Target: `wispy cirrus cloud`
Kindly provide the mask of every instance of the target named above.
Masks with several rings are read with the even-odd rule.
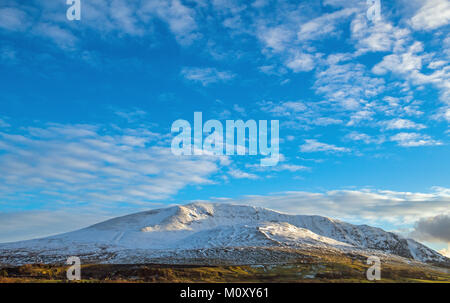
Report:
[[[359,11],[359,9],[355,8],[344,8],[344,9],[333,12],[332,13],[324,14],[305,23],[301,24],[300,29],[297,33],[297,38],[301,41],[315,40],[322,38],[328,38],[331,36],[337,35],[340,31],[339,26],[342,21]]]
[[[139,12],[140,15],[144,16],[143,21],[147,20],[149,16],[156,16],[167,24],[170,30],[175,36],[176,40],[182,45],[190,45],[195,40],[201,36],[197,31],[198,28],[196,20],[196,11],[179,0],[172,0],[168,1],[164,0],[158,0],[154,1],[149,1],[143,2]]]
[[[263,111],[270,113],[278,117],[284,116],[289,117],[289,116],[294,117],[298,115],[307,111],[308,107],[304,102],[298,101],[284,101],[280,102],[266,101],[262,101],[260,104]]]
[[[274,116],[284,118],[283,126],[290,128],[308,128],[314,126],[325,126],[343,124],[343,120],[339,116],[335,115],[334,109],[329,107],[327,102],[314,102],[292,101],[263,101],[259,102],[260,108],[263,112],[270,114]]]
[[[12,7],[4,7],[0,9],[0,28],[6,30],[17,32],[17,31],[21,32],[27,29],[29,25],[29,18],[25,12],[19,9]]]
[[[257,175],[243,171],[239,169],[230,169],[228,172],[231,177],[238,179],[258,179],[259,177]]]
[[[324,95],[333,106],[339,106],[347,110],[357,110],[361,108],[361,103],[365,100],[372,98],[376,96],[385,90],[385,83],[384,79],[370,75],[364,65],[352,63],[341,63],[332,61],[316,72],[315,76],[316,80],[313,87],[318,94]]]
[[[108,1],[104,0],[95,0],[82,3],[82,21],[75,26],[67,22],[65,18],[65,13],[68,7],[65,2],[45,2],[31,1],[27,3],[19,3],[9,0],[6,7],[0,9],[0,28],[15,32],[29,30],[28,34],[49,39],[64,50],[70,47],[82,48],[81,41],[73,41],[80,33],[97,35],[102,40],[111,42],[111,37],[119,38],[126,35],[134,37],[152,36],[154,32],[154,21],[159,20],[166,24],[169,31],[181,45],[188,45],[198,38],[196,16],[195,10],[178,0],[163,1],[159,0],[132,2],[121,0]],[[34,14],[36,10],[40,11],[40,15]]]
[[[8,127],[11,125],[4,120],[0,118],[0,126],[1,128]]]
[[[188,185],[200,185],[213,183],[209,176],[219,171],[221,158],[204,156],[189,158],[177,157],[172,154],[170,148],[158,144],[159,140],[164,140],[164,136],[146,129],[109,128],[105,126],[89,125],[67,125],[54,124],[41,127],[29,127],[18,132],[0,132],[0,159],[1,181],[0,189],[2,201],[14,201],[14,206],[26,205],[33,201],[43,205],[53,205],[69,203],[81,204],[88,203],[108,204],[115,203],[134,203],[139,204],[161,199],[166,199]]]
[[[384,143],[386,139],[385,138],[384,136],[379,136],[377,137],[371,136],[367,134],[354,131],[345,136],[345,139],[348,139],[354,141],[358,141],[363,142],[366,144],[380,144]]]
[[[341,147],[334,145],[320,142],[315,139],[306,139],[304,144],[300,146],[300,151],[303,152],[307,153],[314,152],[348,152],[352,151],[350,149],[345,147]]]
[[[57,25],[49,23],[39,23],[32,30],[35,34],[40,36],[51,41],[57,45],[61,48],[67,50],[75,48],[78,42],[78,38],[70,31]]]
[[[214,68],[209,67],[205,68],[195,67],[184,67],[181,71],[181,75],[188,80],[201,83],[204,86],[206,86],[214,83],[227,82],[231,80],[235,77],[235,74],[229,71],[221,71]]]
[[[440,98],[444,104],[443,111],[445,112],[449,104],[450,88],[450,67],[448,64],[448,59],[441,61],[445,62],[435,67],[431,73],[423,71],[424,62],[429,59],[432,55],[424,51],[424,44],[415,40],[407,49],[385,56],[382,61],[377,64],[372,68],[372,72],[378,75],[385,75],[389,73],[406,80],[412,85],[416,86],[431,85],[437,88],[440,93]],[[445,114],[441,117],[446,118]]]

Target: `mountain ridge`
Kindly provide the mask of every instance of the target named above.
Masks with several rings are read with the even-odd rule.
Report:
[[[30,260],[34,257],[45,263],[61,259],[63,254],[85,255],[97,258],[102,262],[115,263],[125,259],[132,262],[137,262],[147,258],[168,258],[167,263],[172,258],[197,258],[205,255],[205,251],[210,253],[209,257],[214,258],[214,251],[253,249],[255,254],[268,249],[313,249],[327,251],[339,251],[343,253],[356,251],[391,255],[427,263],[450,263],[447,258],[418,242],[378,228],[365,225],[356,225],[321,216],[293,215],[259,207],[221,203],[194,203],[140,212],[110,219],[79,230],[45,238],[4,244],[0,244],[0,263],[23,263]]]

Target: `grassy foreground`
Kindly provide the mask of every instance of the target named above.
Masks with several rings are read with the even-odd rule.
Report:
[[[81,282],[182,282],[300,282],[371,282],[366,279],[366,272],[369,266],[361,260],[341,256],[331,258],[306,261],[302,260],[288,264],[266,265],[218,266],[179,265],[145,264],[86,264],[81,267]],[[413,265],[392,262],[382,264],[381,271],[381,280],[375,282],[415,282],[450,283],[450,274],[429,266]],[[68,266],[64,265],[29,264],[17,267],[4,267],[0,269],[0,282],[5,283],[36,282],[44,283],[49,282],[67,282],[66,273]]]

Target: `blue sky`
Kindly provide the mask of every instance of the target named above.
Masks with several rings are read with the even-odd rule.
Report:
[[[247,203],[295,213],[321,214],[359,223],[367,223],[411,235],[439,249],[447,247],[450,234],[435,233],[423,226],[448,224],[450,195],[449,127],[450,115],[450,4],[446,0],[381,1],[381,21],[367,19],[367,1],[277,1],[171,0],[163,1],[81,0],[81,21],[67,21],[65,1],[15,1],[3,0],[0,9],[0,242],[41,236],[81,227],[109,217],[145,209],[200,200]],[[276,167],[261,168],[257,156],[212,157],[208,156],[177,157],[170,153],[171,125],[177,119],[193,121],[194,111],[202,111],[204,119],[279,120],[281,161]]]

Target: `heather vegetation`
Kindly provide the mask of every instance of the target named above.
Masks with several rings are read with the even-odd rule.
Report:
[[[371,282],[366,279],[366,271],[368,267],[363,260],[348,256],[316,256],[307,261],[301,260],[287,264],[272,264],[228,266],[174,265],[152,264],[90,264],[82,265],[82,282],[149,282],[153,283],[164,282],[290,282],[298,283],[325,282]],[[381,280],[374,283],[406,282],[439,282],[450,283],[450,273],[442,269],[426,265],[420,266],[412,266],[401,263],[391,262],[383,265],[382,269]],[[7,267],[0,269],[0,282],[6,283],[23,282],[67,282],[66,275],[67,266],[63,265],[29,264],[17,267]]]

